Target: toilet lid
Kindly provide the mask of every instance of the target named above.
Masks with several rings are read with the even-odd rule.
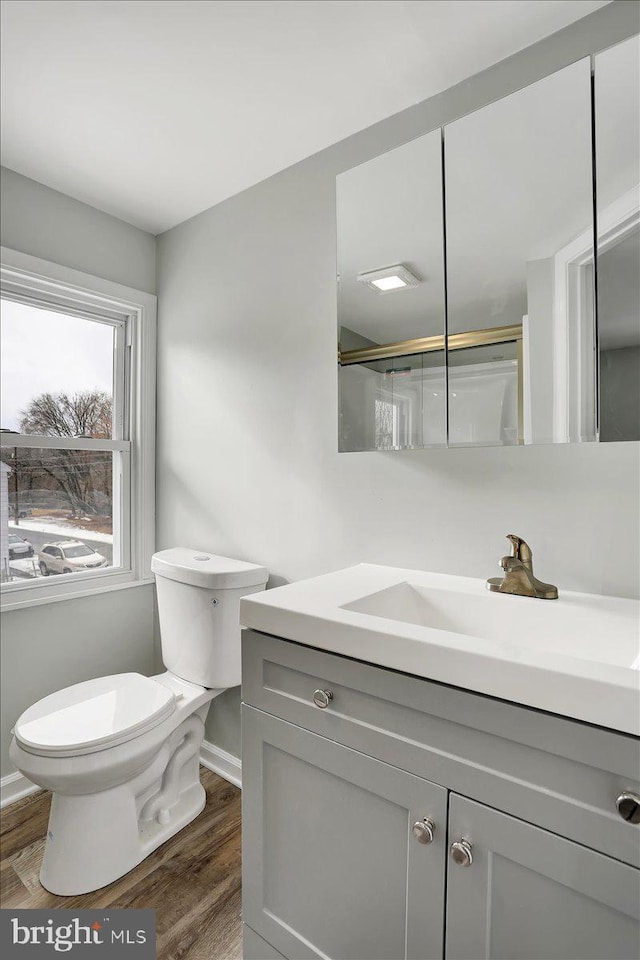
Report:
[[[14,732],[17,741],[28,750],[41,754],[80,754],[128,740],[156,726],[173,713],[175,705],[175,695],[170,689],[151,679],[135,673],[125,673],[89,680],[63,689],[42,699],[26,710],[17,721]]]

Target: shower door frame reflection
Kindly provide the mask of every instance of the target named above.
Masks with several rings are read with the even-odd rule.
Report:
[[[444,352],[447,384],[447,394],[449,373],[448,352],[469,349],[481,346],[496,345],[515,342],[517,350],[517,419],[518,427],[517,444],[524,444],[524,375],[523,352],[523,323],[508,326],[480,329],[453,334],[413,339],[346,351],[339,350],[338,360],[341,367],[357,364],[370,363],[377,360],[389,360],[436,352]],[[449,418],[447,412],[447,445],[449,442]]]

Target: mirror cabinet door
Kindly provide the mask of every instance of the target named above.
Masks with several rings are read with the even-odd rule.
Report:
[[[596,439],[592,146],[590,61],[587,57],[523,89],[445,126],[445,167],[449,392],[449,444],[453,446],[562,442]]]
[[[442,170],[441,130],[437,130],[337,176],[337,237],[339,356],[339,447],[341,451],[400,449],[446,445],[446,398]]]
[[[603,441],[640,440],[640,139],[640,39],[634,37],[595,56],[595,109],[598,251],[597,265],[600,420],[599,440]]]

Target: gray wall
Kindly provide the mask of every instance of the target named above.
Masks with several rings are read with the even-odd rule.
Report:
[[[2,667],[0,677],[0,776],[13,771],[7,754],[11,728],[20,713],[38,699],[66,685],[102,675],[133,670],[147,674],[154,670],[153,586],[147,585],[100,595],[17,610],[2,615]],[[155,292],[155,237],[9,170],[2,169],[2,245],[151,293]]]
[[[156,279],[155,238],[150,234],[101,211],[3,167],[0,175],[2,244],[12,249],[51,261],[150,293],[155,293]]]
[[[338,454],[335,275],[335,178],[336,174],[626,36],[637,30],[637,4],[615,3],[446,92],[358,134],[182,224],[159,238],[158,548],[180,543],[265,564],[276,584],[318,574],[364,560],[479,577],[492,575],[506,545],[504,534],[515,531],[533,543],[539,576],[570,589],[635,597],[638,591],[638,444],[515,447],[396,453]],[[208,738],[233,753],[239,753],[238,690],[215,700],[206,729]],[[616,477],[615,497],[606,495]]]

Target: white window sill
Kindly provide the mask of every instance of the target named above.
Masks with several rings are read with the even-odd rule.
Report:
[[[35,596],[29,596],[27,591],[19,591],[3,594],[0,601],[0,611],[4,613],[15,610],[75,599],[153,584],[155,580],[151,577],[146,579],[130,579],[119,578],[109,582],[102,581],[98,583],[79,582],[76,589],[57,593],[54,586],[48,587],[46,594],[39,593]]]

